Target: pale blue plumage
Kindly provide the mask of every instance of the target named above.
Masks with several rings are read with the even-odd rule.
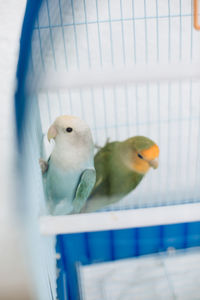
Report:
[[[43,174],[48,210],[51,215],[63,215],[75,213],[79,213],[85,204],[92,190],[96,180],[96,173],[94,167],[94,147],[91,132],[87,124],[82,120],[76,117],[70,116],[59,116],[48,130],[48,137],[49,141],[52,137],[55,141],[55,146],[47,163],[41,160],[40,163]]]
[[[87,200],[92,190],[95,183],[96,177],[96,173],[94,169],[87,168],[90,164],[92,167],[92,162],[85,165],[86,169],[75,171],[65,171],[56,167],[54,163],[50,159],[48,163],[48,171],[44,174],[45,188],[49,212],[53,215],[64,215],[72,213],[79,213]]]

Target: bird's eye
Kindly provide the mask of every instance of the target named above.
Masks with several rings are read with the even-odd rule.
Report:
[[[74,130],[70,127],[67,127],[66,130],[68,132],[72,132]]]
[[[142,155],[138,153],[138,157],[141,159],[143,159],[143,156]]]

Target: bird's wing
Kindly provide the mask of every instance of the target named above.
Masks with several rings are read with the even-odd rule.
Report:
[[[96,174],[96,182],[94,188],[94,190],[98,188],[101,185],[105,178],[106,172],[107,174],[104,161],[105,162],[107,161],[108,153],[107,151],[101,151],[97,153],[95,157],[95,168],[97,173]]]
[[[109,179],[110,175],[110,162],[112,158],[115,147],[118,145],[118,142],[113,142],[111,143],[106,143],[106,145],[95,155],[94,164],[95,162],[96,176],[96,182],[93,190],[94,194],[98,194],[100,190],[102,194],[106,193],[105,189],[107,189]]]
[[[85,169],[81,175],[79,183],[76,190],[75,196],[73,202],[73,213],[79,213],[87,200],[94,186],[96,179],[96,171],[93,169]]]
[[[112,161],[113,155],[117,146],[118,146],[119,142],[111,142],[113,143],[108,143],[100,150],[97,153],[94,160],[96,172],[96,182],[92,192],[88,200],[85,204],[81,211],[82,213],[95,211],[111,203],[108,202],[111,201],[111,197],[109,196],[111,192],[110,188],[112,184],[113,176],[111,176],[112,172]]]

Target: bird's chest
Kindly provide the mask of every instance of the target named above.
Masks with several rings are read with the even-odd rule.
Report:
[[[124,195],[128,193],[134,189],[138,184],[141,180],[143,176],[132,171],[121,164],[116,163],[115,167],[110,169],[108,182],[109,182],[110,187],[109,188],[111,195],[117,194],[118,195]]]
[[[67,171],[60,169],[56,168],[53,164],[50,164],[48,172],[46,181],[47,195],[52,199],[57,199],[57,200],[65,198],[72,201],[74,197],[75,193],[80,177],[81,174],[83,170],[82,169],[76,170],[72,169]]]
[[[49,162],[49,166],[46,181],[46,190],[48,198],[58,201],[65,198],[69,201],[72,201],[74,198],[78,183],[79,183],[80,177],[83,171],[87,168],[91,167],[93,163],[92,156],[90,152],[91,151],[87,151],[81,147],[66,149],[68,150],[64,152],[65,148],[60,149],[59,147],[56,147],[52,153],[51,158]]]
[[[53,164],[59,169],[67,173],[82,169],[88,165],[92,164],[91,163],[92,152],[87,149],[83,149],[83,147],[72,147],[67,151],[66,152],[64,146],[61,150],[56,148],[53,152],[51,156]]]

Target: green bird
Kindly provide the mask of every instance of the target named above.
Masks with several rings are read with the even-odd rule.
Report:
[[[137,186],[152,166],[155,170],[158,166],[159,148],[157,144],[149,138],[142,136],[134,136],[122,142],[117,141],[108,143],[102,148],[98,152],[95,156],[94,163],[96,171],[96,182],[90,196],[82,210],[81,213],[93,212],[113,203],[117,202],[137,187]]]

